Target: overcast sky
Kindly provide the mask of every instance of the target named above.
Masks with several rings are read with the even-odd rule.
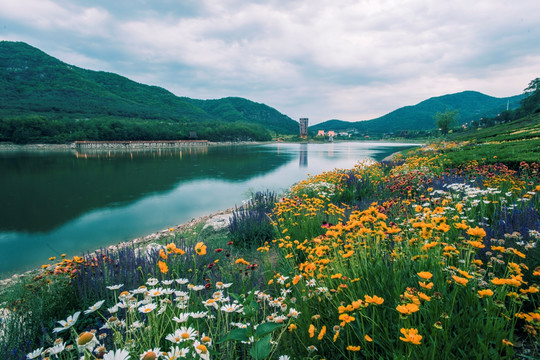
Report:
[[[530,81],[540,76],[540,0],[270,0],[266,1],[224,0],[0,0],[0,40],[23,41],[67,63],[91,70],[114,72],[141,83],[161,86],[177,95],[200,99],[210,99],[237,96],[264,103],[293,118],[309,117],[312,124],[332,119],[357,121],[375,118],[403,106],[413,105],[430,97],[472,89],[498,98],[520,94]]]

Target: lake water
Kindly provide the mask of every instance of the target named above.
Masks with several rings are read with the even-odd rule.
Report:
[[[48,263],[48,258],[66,253],[69,257],[148,234],[189,221],[194,218],[239,205],[254,192],[268,189],[281,192],[307,176],[336,168],[350,168],[361,159],[381,160],[388,155],[413,145],[407,144],[372,142],[336,142],[321,144],[276,144],[193,147],[176,149],[117,151],[0,152],[0,278]]]

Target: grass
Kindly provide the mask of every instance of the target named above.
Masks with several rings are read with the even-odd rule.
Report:
[[[233,213],[233,225],[224,230],[203,229],[203,223],[165,233],[152,250],[143,252],[135,246],[70,259],[52,260],[41,275],[15,283],[0,295],[5,314],[1,324],[0,350],[5,359],[39,358],[84,359],[159,359],[191,358],[254,359],[435,359],[538,358],[540,354],[540,243],[540,165],[515,160],[506,152],[483,156],[484,145],[465,143],[441,143],[422,147],[390,161],[331,171],[309,177],[292,187],[280,200],[254,196],[253,202]]]

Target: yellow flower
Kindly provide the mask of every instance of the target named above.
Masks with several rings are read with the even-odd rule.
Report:
[[[359,346],[355,346],[349,345],[346,349],[349,351],[353,351],[355,352],[360,351],[361,347]]]
[[[331,279],[340,279],[342,276],[342,274],[340,273],[332,275],[331,274]]]
[[[347,258],[352,256],[354,253],[354,251],[353,250],[349,250],[348,252],[342,255],[343,258]]]
[[[373,341],[371,337],[370,336],[366,334],[364,337],[365,340],[369,342],[372,342]]]
[[[432,274],[432,273],[425,271],[423,271],[416,274],[421,278],[425,280],[427,280],[431,279],[433,275]]]
[[[405,342],[409,342],[416,345],[420,345],[421,343],[422,335],[418,335],[418,330],[413,328],[409,329],[403,328],[399,331],[404,335],[404,337],[400,337],[399,339]]]
[[[323,326],[321,329],[321,330],[318,336],[318,340],[322,340],[326,332],[326,326]]]
[[[336,341],[339,335],[339,331],[336,331],[335,335],[333,337],[333,342],[337,342]]]
[[[198,242],[195,247],[195,250],[198,255],[205,255],[206,253],[206,248],[207,250],[206,244],[205,246],[203,242]]]
[[[167,273],[168,271],[168,267],[166,263],[162,261],[159,261],[158,264],[159,267],[161,272],[163,273]]]
[[[288,327],[289,332],[291,332],[297,329],[297,325],[293,324],[290,324]]]

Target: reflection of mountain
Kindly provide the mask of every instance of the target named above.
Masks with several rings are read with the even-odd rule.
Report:
[[[76,155],[63,153],[42,155],[30,153],[0,156],[0,195],[2,199],[0,210],[0,229],[4,231],[20,231],[33,232],[48,231],[93,209],[115,206],[135,201],[152,193],[161,193],[171,190],[180,183],[196,179],[220,179],[233,182],[247,180],[255,176],[269,172],[292,160],[292,154],[283,154],[278,156],[259,147],[218,146],[218,147],[177,149],[173,150],[121,152],[84,152]]]

